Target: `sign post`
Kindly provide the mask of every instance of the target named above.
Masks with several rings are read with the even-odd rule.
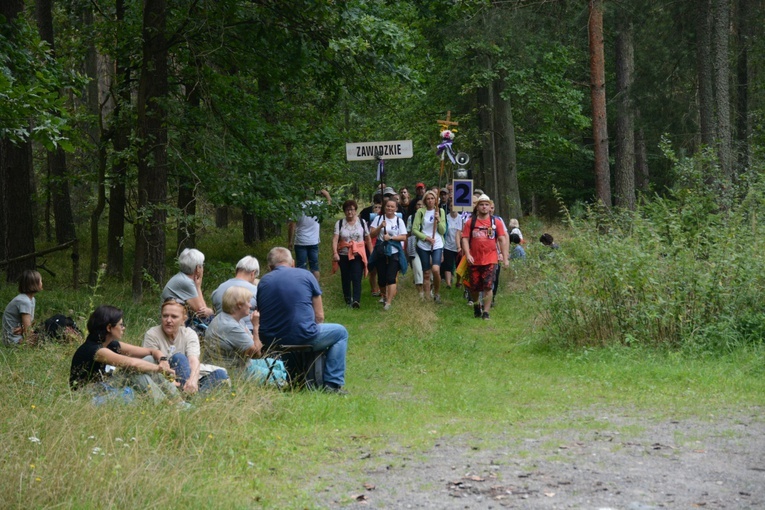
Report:
[[[473,206],[472,202],[473,198],[473,181],[470,179],[453,179],[453,209],[461,212],[466,211],[472,212]]]
[[[367,142],[353,143],[346,143],[346,157],[347,161],[360,161],[382,159],[407,159],[413,157],[413,153],[412,140],[400,140],[396,141]]]
[[[380,190],[382,195],[385,176],[384,175],[384,163],[386,159],[407,159],[413,157],[413,153],[412,140],[400,140],[396,141],[367,142],[351,143],[346,143],[346,157],[347,161],[357,161],[378,160],[376,180],[380,182]]]

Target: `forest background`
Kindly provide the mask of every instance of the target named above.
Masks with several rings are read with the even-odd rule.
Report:
[[[699,271],[699,264],[733,265],[721,277],[745,280],[747,323],[758,322],[756,276],[738,264],[752,250],[751,266],[759,263],[764,91],[763,1],[757,0],[591,2],[557,1],[347,1],[95,1],[11,0],[2,3],[0,135],[0,256],[9,282],[39,261],[30,255],[64,245],[72,249],[77,287],[79,259],[85,260],[89,284],[94,285],[102,266],[110,279],[131,281],[134,301],[164,283],[177,253],[218,229],[234,224],[248,246],[273,238],[306,197],[325,187],[339,201],[346,197],[368,198],[374,186],[374,164],[345,162],[344,142],[413,139],[415,157],[388,163],[388,183],[398,187],[420,181],[445,184],[453,167],[441,175],[435,149],[440,140],[438,122],[448,110],[459,123],[454,148],[470,155],[474,182],[497,200],[499,214],[507,218],[529,215],[577,226],[569,235],[588,231],[577,220],[593,222],[592,236],[584,239],[581,265],[596,255],[595,246],[632,241],[643,262],[620,256],[632,276],[645,264],[655,271]],[[601,261],[598,276],[619,300],[602,304],[612,315],[623,305],[628,316],[651,295],[642,283],[622,278]],[[669,337],[696,336],[701,329],[688,316],[701,317],[710,304],[688,313],[686,298],[699,299],[698,280],[679,275],[676,293],[682,296]],[[707,289],[723,307],[734,304],[714,287],[730,282],[712,278]],[[630,338],[622,321],[594,337]],[[672,301],[666,286],[655,291]],[[729,248],[736,256],[720,261]]]
[[[71,394],[65,384],[74,344],[0,350],[2,438],[3,492],[10,507],[195,506],[309,508],[353,502],[371,473],[394,474],[440,444],[461,444],[471,451],[509,447],[507,464],[531,473],[546,446],[578,441],[578,434],[546,435],[550,430],[617,431],[629,446],[640,427],[682,422],[671,449],[698,452],[697,440],[708,432],[685,428],[690,416],[707,423],[762,417],[765,348],[763,217],[764,7],[762,0],[643,1],[461,1],[3,0],[0,4],[0,249],[7,282],[29,267],[47,268],[37,310],[41,320],[58,311],[73,315],[82,326],[95,304],[116,303],[125,310],[131,343],[156,322],[157,297],[180,249],[196,245],[206,254],[205,291],[231,276],[234,262],[247,252],[260,257],[285,238],[280,229],[312,192],[327,187],[337,203],[346,197],[370,198],[374,184],[374,163],[346,163],[345,142],[413,139],[415,157],[386,164],[392,186],[445,182],[435,150],[446,111],[459,123],[454,148],[470,155],[474,180],[494,198],[503,217],[519,217],[528,242],[528,262],[505,271],[493,321],[476,323],[457,292],[445,293],[443,307],[418,302],[408,277],[390,315],[382,315],[365,296],[361,311],[344,308],[337,278],[322,274],[328,318],[347,326],[351,334],[347,400],[240,385],[230,393],[198,397],[187,415],[140,402],[95,414],[87,396]],[[753,506],[765,501],[758,475],[737,452],[736,463],[750,474]],[[415,476],[411,486],[387,488],[404,496],[445,484]],[[553,232],[563,247],[552,255],[535,241],[544,230]],[[559,486],[560,498],[580,493],[580,486]],[[0,289],[4,304],[15,294],[15,284]],[[329,261],[327,221],[321,261]],[[540,492],[531,504],[559,501]],[[664,479],[677,480],[677,464],[672,463]],[[710,489],[703,485],[686,507]],[[372,493],[378,505],[397,506]],[[721,436],[739,437],[732,427]]]

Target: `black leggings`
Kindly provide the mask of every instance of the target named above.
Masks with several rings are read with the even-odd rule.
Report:
[[[354,302],[360,302],[361,296],[361,290],[364,268],[364,263],[361,257],[357,256],[353,259],[349,260],[348,255],[339,255],[339,266],[341,274],[342,290],[346,304],[351,304]]]
[[[388,285],[395,285],[397,280],[397,275],[399,271],[399,254],[396,253],[391,256],[380,255],[376,261],[378,283],[381,288]]]
[[[445,278],[445,272],[449,272],[454,274],[456,267],[456,261],[458,253],[450,250],[444,249],[443,252],[443,261],[440,268],[440,273],[442,278]]]

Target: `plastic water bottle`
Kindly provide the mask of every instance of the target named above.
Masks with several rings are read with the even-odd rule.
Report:
[[[128,386],[123,389],[122,394],[122,399],[124,403],[128,404],[132,403],[135,399],[135,394],[132,388]]]

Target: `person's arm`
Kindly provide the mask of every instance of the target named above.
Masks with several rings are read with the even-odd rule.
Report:
[[[312,299],[313,306],[315,315],[315,322],[320,324],[324,322],[324,315],[323,304],[321,295],[315,295]]]
[[[183,387],[183,391],[190,394],[194,394],[198,392],[199,388],[198,383],[199,383],[200,369],[200,362],[198,356],[188,356],[188,358],[190,369],[190,374],[186,382]]]
[[[259,318],[260,316],[259,311],[255,310],[251,313],[250,317],[253,328],[252,337],[253,341],[253,345],[244,351],[244,356],[250,358],[255,358],[260,357],[262,349],[262,343],[259,337]]]
[[[404,242],[407,238],[407,234],[406,227],[403,222],[400,218],[396,218],[398,223],[397,224],[398,229],[401,233],[397,235],[393,235],[389,232],[384,235],[383,239],[387,241],[399,241]]]
[[[34,331],[32,328],[32,319],[31,314],[25,313],[20,313],[20,319],[21,325],[17,328],[14,329],[13,333],[17,334],[22,336],[22,342],[27,343],[31,345],[35,344],[37,339]]]
[[[415,214],[412,226],[412,232],[418,239],[422,241],[427,241],[428,236],[421,230],[424,213],[420,212],[425,210],[424,208],[416,210],[418,211]]]
[[[338,246],[339,234],[335,233],[333,236],[332,242],[333,260],[338,261],[339,261]]]
[[[203,270],[202,266],[198,266],[192,276],[192,279],[197,293],[196,297],[187,299],[186,303],[190,308],[193,311],[198,315],[204,317],[212,317],[216,312],[207,306],[203,296],[202,290]]]
[[[328,205],[331,205],[332,199],[331,201],[331,197],[329,193],[326,189],[322,189],[320,192],[320,193],[326,200]]]
[[[498,238],[500,242],[500,248],[503,258],[503,264],[505,268],[509,267],[510,260],[509,253],[509,238],[506,234]]]
[[[294,238],[296,226],[296,221],[289,221],[287,227],[287,241],[288,249],[291,250],[294,248]]]
[[[437,230],[439,234],[444,235],[446,231],[446,226],[447,222],[446,220],[446,216],[443,209],[439,209],[439,220]]]
[[[463,254],[466,258],[469,264],[473,265],[474,261],[474,260],[471,254],[470,255],[470,250],[469,241],[467,237],[462,237],[461,239]]]
[[[144,360],[143,357],[151,354],[158,362],[162,352],[155,350],[151,350],[125,343],[120,342],[120,350],[129,354],[128,355],[118,354],[107,348],[103,347],[98,350],[94,357],[95,361],[119,367],[130,368],[139,372],[148,373],[152,373],[175,374],[174,370],[170,369],[166,361],[159,364],[155,364]]]
[[[385,225],[385,221],[384,216],[383,218],[379,223],[377,227],[372,227],[370,231],[370,236],[373,237],[377,237],[382,229],[383,229]]]
[[[462,241],[461,243],[462,237],[462,229],[460,228],[455,230],[455,240],[457,248],[457,252],[459,253],[463,251],[462,248]]]
[[[163,365],[167,368],[170,368],[166,353],[163,352],[156,338],[147,331],[144,337],[142,348],[151,352],[151,355],[155,360],[158,365]],[[135,347],[130,344],[121,344],[124,346],[126,346],[129,351],[131,347]],[[144,358],[150,354],[146,354],[145,353]],[[160,359],[163,357],[167,358],[164,360]],[[123,348],[123,352],[127,352],[124,348]]]

